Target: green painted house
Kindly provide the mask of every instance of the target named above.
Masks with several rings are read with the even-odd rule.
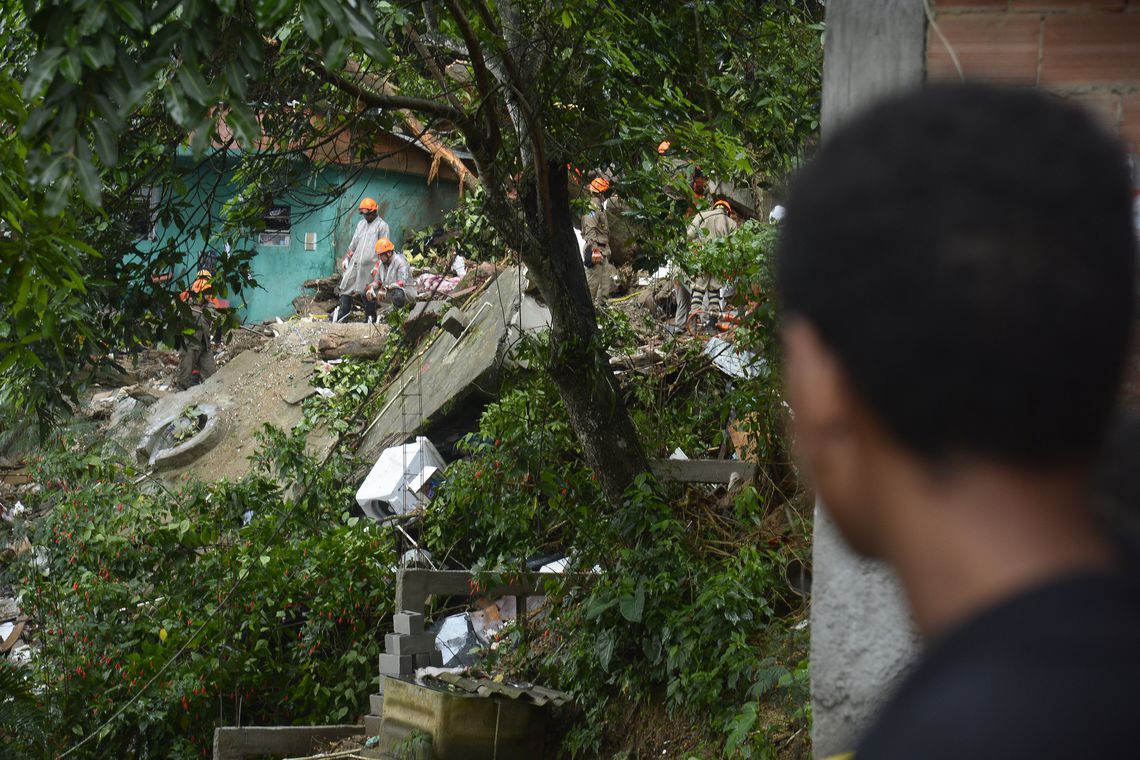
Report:
[[[155,210],[165,201],[157,190],[144,198],[150,212],[139,226],[140,249],[171,243],[186,253],[184,270],[176,273],[172,289],[184,288],[192,277],[199,255],[207,246],[221,250],[227,244],[257,250],[251,266],[258,286],[230,297],[243,323],[294,315],[293,299],[302,294],[304,281],[334,274],[360,217],[356,208],[363,197],[374,197],[398,248],[403,248],[415,232],[440,224],[446,212],[458,205],[459,187],[457,175],[444,165],[433,169],[430,154],[416,141],[401,135],[387,135],[372,153],[383,157],[366,165],[336,161],[336,153],[323,155],[320,166],[300,157],[299,180],[291,183],[288,191],[270,198],[271,208],[264,218],[265,230],[242,240],[225,240],[221,234],[223,205],[241,190],[234,181],[240,152],[219,153],[206,161],[196,162],[187,151],[180,151],[176,159],[184,169],[185,186],[173,192],[192,209],[181,224],[157,224]],[[219,231],[207,235],[199,229]]]

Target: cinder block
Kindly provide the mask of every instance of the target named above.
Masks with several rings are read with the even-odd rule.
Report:
[[[406,612],[399,612],[393,616],[394,629],[397,634],[410,635],[420,635],[424,633],[424,618],[422,613]]]
[[[381,654],[379,657],[380,674],[385,675],[411,675],[414,671],[412,655],[405,655]]]
[[[383,715],[383,693],[376,693],[369,696],[370,712],[375,715]]]
[[[405,635],[397,633],[385,634],[385,650],[388,654],[401,655],[412,655],[431,652],[435,647],[435,635],[428,633],[417,635]]]
[[[431,653],[428,652],[413,654],[414,667],[417,669],[432,666],[432,662]]]
[[[379,715],[366,715],[364,718],[364,733],[368,736],[379,736],[383,718]]]

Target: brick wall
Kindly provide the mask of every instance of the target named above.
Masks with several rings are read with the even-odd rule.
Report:
[[[1140,157],[1140,0],[931,0],[935,23],[947,42],[943,41],[933,25],[927,24],[926,57],[928,81],[958,80],[958,73],[945,43],[955,50],[966,79],[981,79],[1014,85],[1039,86],[1082,103],[1108,129],[1119,136],[1128,151]],[[1140,407],[1140,333],[1138,329],[1125,382],[1124,397],[1129,406]]]
[[[1107,128],[1118,134],[1132,153],[1140,153],[1140,0],[933,0],[935,22],[957,54],[966,77],[1019,85],[1040,86],[1085,104]],[[957,73],[947,48],[932,25],[927,28],[927,77],[931,80],[957,79]]]

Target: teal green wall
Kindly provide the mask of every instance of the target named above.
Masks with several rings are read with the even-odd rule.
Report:
[[[446,211],[458,205],[458,185],[438,180],[429,187],[424,177],[387,170],[346,170],[336,167],[312,172],[286,194],[274,198],[274,203],[291,207],[291,234],[288,246],[261,246],[256,237],[229,241],[236,249],[253,245],[258,250],[250,266],[258,287],[229,296],[243,322],[255,322],[294,315],[293,299],[302,294],[304,281],[334,274],[338,260],[343,257],[359,216],[356,208],[363,197],[370,196],[378,202],[381,215],[389,224],[393,241],[401,249],[415,231],[441,223]],[[209,244],[220,251],[226,241],[221,235],[221,207],[234,193],[232,166],[236,166],[235,158],[228,168],[215,169],[205,166],[187,166],[186,183],[180,194],[194,209],[180,227],[191,229],[209,220],[212,231]],[[174,237],[186,254],[184,270],[192,280],[191,269],[207,242],[201,234],[182,240],[176,224],[156,229],[157,241],[141,244],[150,248]],[[307,232],[316,233],[316,250],[304,251],[304,239]],[[328,192],[351,180],[347,190],[331,199]],[[177,291],[187,286],[188,280],[171,285]]]

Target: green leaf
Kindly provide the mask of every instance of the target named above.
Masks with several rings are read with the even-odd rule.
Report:
[[[360,47],[372,60],[382,63],[389,63],[392,59],[391,52],[382,39],[374,35],[370,35],[359,39]]]
[[[622,598],[619,605],[619,609],[623,617],[630,622],[637,623],[641,621],[645,604],[645,590],[643,581],[639,581],[633,595]]]
[[[58,216],[68,204],[70,196],[73,179],[72,175],[65,173],[56,181],[50,186],[46,194],[46,200],[45,211],[48,216],[53,217]]]
[[[56,72],[59,60],[65,51],[62,47],[52,47],[41,52],[34,58],[28,66],[28,72],[23,85],[23,96],[26,101],[32,101],[40,95],[42,91],[54,76]]]
[[[307,36],[314,42],[319,42],[321,38],[323,31],[320,15],[320,7],[310,0],[301,2],[301,14],[304,28]]]
[[[196,102],[203,105],[210,105],[215,102],[216,98],[194,65],[184,64],[178,69],[177,78],[187,96]]]
[[[245,73],[240,69],[236,61],[230,61],[225,65],[224,72],[225,79],[231,93],[240,101],[245,101],[247,92],[246,77]]]
[[[109,0],[110,5],[119,17],[133,30],[138,31],[142,31],[144,26],[144,18],[142,10],[130,0]]]
[[[592,620],[597,618],[607,610],[611,608],[618,603],[618,599],[612,597],[608,599],[604,599],[592,596],[586,604],[585,613],[586,620]]]
[[[81,37],[86,37],[100,30],[103,26],[106,19],[106,13],[105,6],[100,3],[88,3],[86,11],[78,27],[78,32]]]
[[[338,70],[343,67],[347,59],[348,49],[344,39],[338,37],[331,42],[326,49],[325,54],[325,63],[328,68],[334,70]]]
[[[181,90],[172,83],[168,83],[166,90],[166,99],[167,109],[172,119],[181,126],[188,126],[191,119],[189,106],[185,99]]]
[[[614,632],[611,628],[599,636],[599,640],[597,648],[597,654],[600,666],[603,671],[608,671],[612,658],[616,644]]]
[[[92,121],[96,150],[103,165],[112,169],[118,162],[118,139],[111,126],[105,119],[95,118]]]
[[[263,28],[275,26],[280,23],[282,19],[291,7],[291,0],[258,0],[257,5],[257,18],[259,23]]]
[[[98,173],[91,161],[89,151],[86,157],[76,158],[76,168],[80,190],[86,202],[95,209],[101,205],[101,181]]]
[[[97,46],[85,45],[80,48],[80,54],[82,61],[89,69],[96,70],[100,69],[109,64],[113,59],[113,50],[108,57],[103,48]]]
[[[240,147],[249,150],[253,149],[259,141],[261,135],[260,126],[244,104],[234,103],[225,117],[226,123],[230,126],[238,140]]]

